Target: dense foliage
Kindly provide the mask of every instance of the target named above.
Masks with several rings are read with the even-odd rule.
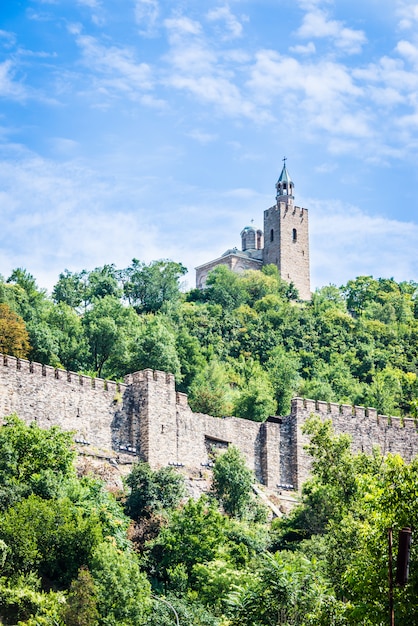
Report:
[[[178,390],[188,393],[192,409],[218,416],[232,414],[262,422],[271,414],[287,414],[291,397],[295,395],[331,401],[373,406],[384,414],[418,416],[418,284],[361,276],[340,287],[330,285],[317,290],[309,302],[299,302],[294,287],[281,280],[274,265],[237,275],[221,265],[210,273],[205,290],[181,291],[181,279],[186,270],[181,264],[170,261],[156,261],[147,265],[135,259],[127,269],[119,270],[113,265],[75,273],[64,270],[50,296],[38,287],[33,276],[24,269],[15,269],[7,280],[0,279],[0,350],[43,363],[110,379],[121,379],[129,372],[148,367],[174,373]]]
[[[297,626],[362,625],[377,626],[387,623],[388,528],[393,528],[397,553],[397,529],[418,524],[418,459],[407,466],[398,456],[381,457],[377,451],[371,456],[351,454],[349,437],[333,435],[331,424],[313,416],[306,424],[313,464],[312,476],[304,485],[300,503],[287,515],[268,523],[261,515],[255,516],[251,477],[238,450],[230,448],[215,459],[213,492],[196,499],[187,499],[183,477],[171,468],[154,471],[145,464],[136,465],[126,480],[127,489],[115,499],[94,476],[77,476],[73,470],[71,445],[67,435],[56,429],[41,431],[36,425],[26,426],[14,416],[0,429],[2,450],[9,453],[3,459],[0,481],[6,489],[13,487],[13,497],[4,500],[0,520],[0,624],[30,626],[161,626],[173,624],[175,611],[182,625],[219,626]],[[418,622],[418,550],[412,543],[410,577],[405,587],[395,587],[395,610],[397,626],[409,626]],[[47,476],[48,489],[38,490],[39,481],[24,467],[16,473],[16,459],[36,461],[38,449],[42,460],[34,474]],[[27,442],[25,455],[19,457],[23,440]],[[124,509],[134,516],[130,521]]]
[[[330,423],[312,417],[306,425],[314,471],[304,486],[299,504],[288,514],[267,524],[265,507],[254,498],[252,477],[237,449],[231,448],[215,458],[211,493],[189,500],[183,477],[170,467],[154,471],[145,463],[134,466],[121,492],[114,495],[93,475],[77,474],[71,435],[54,428],[45,432],[10,415],[0,428],[0,623],[24,626],[170,626],[177,612],[181,624],[204,626],[348,626],[379,626],[388,622],[388,528],[393,528],[397,553],[397,529],[418,526],[418,460],[406,465],[398,456],[351,454],[348,436],[334,437]],[[20,357],[116,380],[136,369],[150,367],[174,372],[179,390],[187,392],[193,409],[217,415],[234,414],[260,422],[273,413],[287,414],[292,395],[374,406],[384,414],[418,416],[418,285],[362,276],[339,288],[331,285],[316,291],[310,302],[299,302],[294,288],[281,280],[274,266],[238,276],[219,266],[210,275],[205,290],[180,291],[184,266],[164,260],[146,265],[136,260],[124,271],[109,265],[86,272],[61,274],[50,298],[26,270],[16,269],[7,280],[0,279],[0,349]],[[418,551],[413,541],[408,584],[395,588],[396,626],[418,623]]]

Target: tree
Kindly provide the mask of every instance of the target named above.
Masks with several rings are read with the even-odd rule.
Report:
[[[64,272],[59,274],[59,280],[55,285],[52,292],[52,297],[55,303],[64,303],[73,309],[77,309],[83,301],[87,302],[87,271],[85,270],[79,273],[70,272],[67,268]]]
[[[18,314],[11,310],[9,306],[4,303],[0,305],[0,352],[4,354],[22,358],[26,358],[30,350],[29,337],[24,321]]]
[[[161,309],[164,303],[177,301],[180,297],[180,280],[187,272],[187,268],[180,263],[167,260],[162,260],[154,261],[148,265],[136,259],[133,259],[131,266],[124,271],[124,293],[130,304],[136,309],[138,313],[154,313]]]
[[[87,311],[83,317],[82,322],[89,349],[88,362],[91,368],[99,377],[103,375],[110,377],[117,378],[126,374],[129,367],[129,354],[130,348],[138,329],[138,320],[133,310],[125,307],[115,296],[106,295],[95,301],[91,309]]]
[[[226,310],[232,310],[245,302],[246,295],[243,283],[239,276],[230,270],[224,265],[217,265],[209,274],[206,283],[204,294],[207,301],[212,303],[219,304]]]
[[[94,626],[98,623],[99,613],[97,607],[97,595],[93,579],[89,571],[86,567],[82,567],[79,571],[76,579],[72,581],[63,615],[66,626]]]
[[[154,471],[150,467],[147,463],[139,463],[135,465],[126,479],[126,483],[130,488],[130,492],[126,500],[125,507],[126,513],[132,518],[137,519],[143,516],[148,516],[160,510],[175,508],[186,494],[184,478],[172,468],[168,467],[164,467]]]
[[[211,359],[203,369],[198,373],[190,386],[189,397],[189,402],[193,411],[220,417],[224,415],[230,415],[232,411],[232,393],[227,370],[224,364],[215,359]]]
[[[238,383],[239,388],[234,401],[233,409],[236,416],[259,422],[265,421],[269,415],[274,415],[277,408],[277,404],[274,398],[274,391],[268,375],[258,362],[252,358],[248,359],[241,358],[237,364],[237,369],[240,375],[240,379]]]
[[[0,510],[3,510],[24,496],[34,493],[46,498],[50,498],[58,493],[63,480],[74,475],[73,461],[76,456],[72,446],[72,437],[71,433],[61,431],[57,426],[47,430],[40,429],[35,423],[27,425],[15,416],[10,416],[5,419],[5,424],[0,430]]]
[[[102,538],[101,528],[97,515],[91,514],[87,516],[67,498],[45,500],[33,494],[19,502],[5,512],[0,520],[0,537],[8,546],[10,551],[4,569],[6,575],[27,574],[34,571],[42,580],[46,588],[53,584],[59,587],[65,587],[75,578],[80,567],[89,563],[93,550]]]
[[[142,317],[134,345],[132,347],[132,353],[130,366],[131,371],[135,371],[147,368],[169,372],[175,375],[176,381],[181,381],[181,373],[180,362],[176,348],[176,338],[175,333],[165,318],[157,315],[150,314]]]
[[[249,512],[250,504],[252,500],[252,485],[254,481],[254,477],[251,471],[247,467],[244,458],[238,448],[230,445],[226,451],[217,456],[213,469],[213,482],[212,489],[216,497],[220,502],[225,512],[233,517],[244,518]]]
[[[226,521],[224,517],[213,504],[209,502],[206,496],[202,496],[197,500],[189,499],[183,507],[171,513],[168,525],[162,527],[159,536],[149,544],[149,552],[147,559],[151,572],[167,584],[170,579],[170,573],[176,566],[181,564],[184,569],[190,584],[193,584],[193,566],[197,563],[204,563],[213,559],[225,541],[226,537],[225,531]]]
[[[129,551],[120,552],[109,542],[103,542],[96,547],[90,569],[95,585],[97,596],[97,607],[100,615],[99,624],[103,626],[140,626],[146,623],[147,616],[151,607],[150,590],[150,585],[145,575],[140,570],[135,554]]]

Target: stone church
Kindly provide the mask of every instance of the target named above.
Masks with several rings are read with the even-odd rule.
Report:
[[[273,264],[277,266],[282,278],[296,287],[302,300],[307,300],[311,299],[310,281],[308,210],[294,205],[294,184],[288,172],[284,158],[284,164],[279,178],[276,184],[276,204],[264,211],[264,231],[252,225],[244,228],[241,232],[241,251],[236,248],[229,249],[219,257],[196,268],[196,285],[199,289],[204,287],[209,272],[218,265],[226,265],[230,270],[239,273],[249,269],[260,270],[264,265]]]

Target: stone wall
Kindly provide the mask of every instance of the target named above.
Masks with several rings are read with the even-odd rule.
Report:
[[[232,417],[222,419],[191,412],[186,394],[176,393],[173,375],[147,369],[127,376],[123,384],[88,377],[0,354],[0,417],[15,413],[27,423],[34,421],[42,428],[58,425],[65,430],[74,431],[74,438],[79,450],[84,454],[126,463],[128,458],[148,461],[153,468],[169,465],[179,465],[191,470],[199,470],[211,464],[214,449],[232,444],[241,449],[249,465],[261,482],[274,486],[280,473],[280,423],[260,424]]]
[[[357,452],[372,453],[374,447],[378,447],[383,455],[390,453],[400,455],[406,462],[410,462],[418,453],[418,433],[417,422],[413,419],[378,415],[376,409],[295,398],[292,402],[291,415],[288,419],[292,433],[293,440],[291,447],[293,453],[288,465],[292,473],[292,482],[298,489],[309,474],[311,466],[311,459],[303,448],[308,442],[307,436],[302,434],[302,424],[313,414],[319,415],[323,419],[331,419],[335,434],[349,434],[352,440],[352,451]]]
[[[74,438],[79,452],[94,457],[110,459],[116,464],[133,462],[137,459],[148,461],[153,469],[167,465],[182,466],[189,471],[200,471],[211,464],[214,452],[232,444],[239,448],[259,481],[272,488],[282,484],[298,489],[309,474],[311,460],[304,449],[307,439],[302,433],[302,425],[312,413],[331,419],[336,433],[347,433],[352,437],[354,450],[370,453],[377,444],[383,453],[399,453],[408,463],[418,452],[418,431],[414,420],[379,416],[375,410],[296,398],[292,400],[291,415],[283,417],[271,417],[263,424],[232,417],[219,418],[191,412],[186,395],[175,391],[175,381],[173,375],[148,369],[128,375],[123,384],[88,377],[0,354],[0,418],[15,413],[27,423],[34,421],[43,429],[57,424],[65,430],[74,431]]]

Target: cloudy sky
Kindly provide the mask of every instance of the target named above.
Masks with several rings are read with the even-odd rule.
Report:
[[[263,211],[274,203],[275,187],[284,155],[295,186],[295,204],[309,208],[312,282],[314,288],[331,283],[339,285],[360,274],[418,281],[418,165],[418,2],[410,0],[191,0],[8,0],[0,9],[0,273],[6,278],[14,267],[24,267],[34,274],[40,286],[50,289],[65,268],[75,271],[112,263],[125,268],[134,257],[147,262],[164,257],[183,262],[189,269],[188,284],[193,287],[194,267],[240,244],[239,231],[253,219],[261,226]]]

